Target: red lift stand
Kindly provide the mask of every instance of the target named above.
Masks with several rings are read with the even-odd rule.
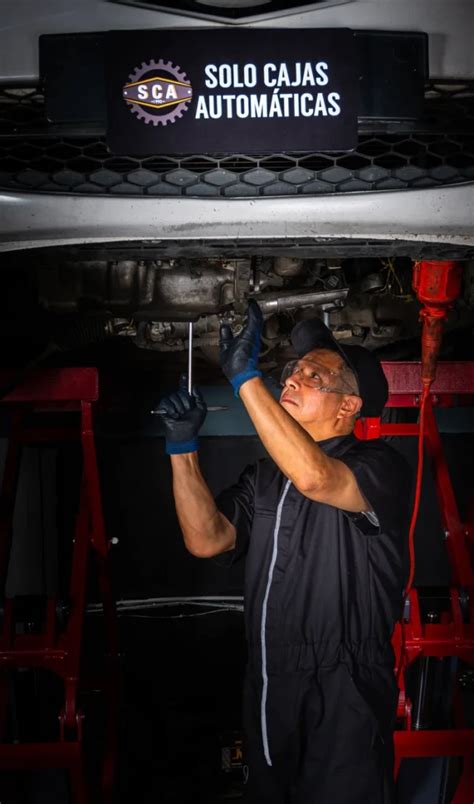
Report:
[[[474,404],[474,363],[437,363],[447,312],[460,293],[463,268],[460,262],[439,260],[415,262],[413,272],[413,288],[422,307],[420,312],[422,356],[421,363],[385,363],[384,368],[389,384],[388,407],[420,407],[419,424],[381,424],[380,419],[370,419],[360,423],[356,434],[362,438],[375,438],[381,436],[419,436],[419,462],[425,450],[431,462],[451,572],[451,587],[449,591],[449,607],[436,622],[423,622],[418,592],[412,587],[413,566],[408,584],[404,617],[395,630],[393,641],[397,665],[396,670],[400,690],[398,716],[404,727],[395,733],[395,771],[397,775],[402,758],[427,757],[461,757],[463,762],[461,775],[451,804],[474,804],[474,730],[466,727],[459,684],[455,682],[451,721],[454,727],[444,730],[420,730],[412,721],[412,705],[406,693],[405,672],[415,660],[428,661],[428,657],[455,657],[473,667],[474,660],[474,522],[462,522],[457,505],[433,408]],[[414,530],[415,514],[410,529],[412,535]],[[421,490],[421,472],[417,479]]]
[[[78,510],[75,523],[67,618],[65,623],[58,618],[58,599],[47,599],[43,626],[28,634],[16,618],[14,599],[3,598],[3,622],[0,628],[0,770],[25,770],[55,768],[68,768],[72,795],[76,804],[88,804],[92,801],[111,802],[116,745],[116,721],[118,706],[118,635],[116,611],[110,580],[108,556],[110,546],[105,532],[91,410],[98,397],[98,374],[95,368],[64,368],[45,370],[32,374],[1,400],[2,406],[11,412],[11,425],[0,497],[0,576],[5,587],[12,540],[12,523],[23,444],[54,444],[73,439],[82,441],[83,468]],[[9,705],[8,672],[17,668],[42,668],[61,677],[64,687],[64,701],[60,712],[57,740],[49,742],[19,743],[7,742],[7,716]],[[100,670],[93,678],[85,678],[80,664],[85,611],[88,561],[90,554],[95,557],[104,612],[105,655]],[[92,790],[87,778],[83,745],[83,714],[79,708],[78,697],[91,684],[103,693],[106,706],[106,719],[100,789]],[[74,425],[64,424],[64,412],[73,412]],[[63,416],[58,425],[58,413]],[[8,380],[4,375],[0,382]]]
[[[395,733],[395,770],[398,775],[401,759],[420,757],[463,757],[463,769],[452,804],[472,804],[474,797],[474,730],[466,727],[460,699],[460,688],[455,689],[452,716],[453,728],[444,730],[415,730],[412,721],[412,705],[406,694],[405,671],[418,657],[456,657],[474,667],[474,618],[473,523],[463,523],[459,513],[433,408],[474,405],[474,362],[439,363],[436,380],[432,385],[425,412],[424,442],[431,464],[451,570],[452,585],[449,591],[449,609],[437,623],[423,622],[417,590],[411,589],[403,623],[397,625],[393,638],[400,686],[398,713],[402,728]],[[421,394],[421,363],[383,363],[390,390],[387,407],[419,407]],[[358,421],[357,436],[361,438],[376,438],[380,436],[419,436],[419,423],[384,423],[378,418]]]

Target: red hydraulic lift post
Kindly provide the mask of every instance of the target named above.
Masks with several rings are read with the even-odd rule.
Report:
[[[418,594],[416,588],[409,588],[405,615],[394,631],[393,644],[397,661],[397,675],[400,689],[398,715],[404,726],[395,732],[395,773],[399,770],[402,759],[418,757],[460,757],[463,761],[462,772],[451,804],[472,804],[474,800],[474,729],[467,728],[459,702],[460,690],[455,688],[452,716],[452,728],[440,730],[415,730],[412,723],[411,703],[406,694],[405,671],[419,657],[455,657],[474,667],[474,599],[473,522],[463,522],[460,516],[434,412],[434,408],[474,405],[474,362],[437,363],[444,322],[448,309],[459,293],[462,265],[453,261],[425,261],[414,265],[414,288],[422,305],[422,361],[418,363],[384,363],[383,367],[389,383],[389,396],[387,407],[420,407],[419,423],[382,423],[380,418],[362,420],[357,423],[356,435],[360,438],[376,438],[380,436],[421,436],[422,444],[431,462],[437,498],[445,535],[451,571],[451,587],[449,591],[449,609],[437,623],[422,621]],[[470,516],[474,512],[474,498]]]
[[[26,444],[54,444],[73,439],[81,441],[83,461],[79,503],[74,532],[74,542],[67,605],[68,615],[65,623],[58,618],[60,600],[51,598],[46,601],[44,622],[32,633],[25,633],[17,619],[13,599],[3,598],[3,621],[0,630],[0,769],[26,769],[65,768],[69,770],[71,787],[76,804],[87,804],[98,797],[92,794],[85,769],[83,737],[83,714],[78,703],[78,695],[91,683],[103,693],[106,706],[105,740],[100,785],[100,801],[111,802],[115,763],[118,702],[118,635],[116,611],[111,585],[108,556],[110,547],[105,531],[92,418],[94,404],[98,398],[98,374],[96,368],[61,368],[38,371],[32,374],[1,400],[2,406],[10,411],[12,420],[0,496],[0,576],[5,587],[12,537],[13,519],[22,448]],[[64,702],[60,712],[57,739],[50,742],[18,743],[8,742],[8,672],[16,668],[43,668],[60,677],[64,686]],[[96,560],[100,592],[104,609],[105,653],[100,671],[90,680],[84,675],[81,665],[83,628],[85,615],[88,561],[92,554]],[[73,424],[57,423],[56,413],[75,412]],[[0,385],[11,377],[0,376]]]

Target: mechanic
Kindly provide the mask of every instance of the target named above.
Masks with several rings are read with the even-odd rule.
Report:
[[[409,465],[391,446],[380,440],[360,441],[352,434],[357,416],[379,416],[387,399],[387,384],[381,365],[371,352],[359,346],[341,346],[319,318],[298,323],[290,335],[297,357],[284,368],[280,401],[276,400],[264,384],[258,362],[263,317],[257,303],[250,302],[246,325],[236,338],[225,324],[221,329],[221,366],[248,412],[270,457],[245,469],[237,483],[214,500],[199,468],[197,434],[207,412],[198,388],[191,395],[183,388],[160,402],[164,415],[167,453],[171,455],[176,510],[186,546],[197,557],[210,557],[229,552],[230,560],[246,557],[244,601],[249,656],[244,691],[247,777],[246,800],[254,804],[386,804],[393,801],[393,732],[398,695],[390,637],[403,605],[405,539],[408,528],[411,476]]]

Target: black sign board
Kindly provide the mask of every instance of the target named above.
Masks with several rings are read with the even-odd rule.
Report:
[[[353,32],[347,29],[277,29],[203,30],[118,31],[106,34],[107,140],[110,150],[118,154],[162,154],[298,151],[344,151],[354,149],[357,139],[358,89],[359,79]]]

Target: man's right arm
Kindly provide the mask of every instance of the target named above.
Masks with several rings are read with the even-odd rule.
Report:
[[[233,549],[236,543],[236,528],[217,507],[209,488],[202,475],[200,470],[197,452],[191,452],[182,454],[171,454],[171,461],[173,476],[173,490],[176,509],[186,548],[197,557],[208,558]]]

